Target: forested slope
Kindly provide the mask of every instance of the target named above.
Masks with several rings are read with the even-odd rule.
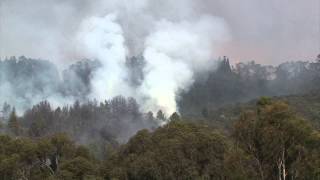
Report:
[[[311,92],[304,94],[300,95],[278,96],[273,97],[270,99],[276,100],[280,100],[288,103],[293,112],[294,112],[299,116],[310,122],[313,126],[319,129],[320,127],[320,92]],[[192,121],[196,119],[196,121],[202,121],[206,123],[226,129],[230,128],[235,120],[238,119],[242,111],[248,109],[254,109],[256,103],[258,99],[253,100],[243,103],[236,103],[228,105],[223,106],[218,108],[207,109],[206,111],[202,112],[202,115],[197,118],[188,118]]]
[[[182,118],[176,113],[169,117],[170,122],[162,127],[152,130],[141,130],[126,143],[121,145],[100,142],[105,147],[101,157],[94,156],[92,146],[78,146],[65,134],[54,134],[36,138],[32,137],[25,137],[16,133],[17,121],[11,116],[7,127],[12,131],[11,137],[4,135],[0,135],[0,179],[32,179],[36,180],[51,179],[199,179],[260,179],[264,180],[275,179],[316,179],[320,177],[320,132],[297,112],[283,101],[278,99],[262,98],[255,102],[251,102],[248,108],[241,106],[241,112],[235,119],[227,132],[217,126],[211,126],[215,122],[201,121],[191,122]]]

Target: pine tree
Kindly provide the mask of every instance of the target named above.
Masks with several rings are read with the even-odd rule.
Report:
[[[163,110],[159,110],[157,113],[157,114],[156,118],[159,120],[164,121],[166,120],[165,114],[161,111]]]
[[[180,117],[177,112],[174,112],[170,117],[170,121],[176,121],[180,120]]]
[[[10,115],[9,117],[8,126],[9,129],[11,133],[12,133],[16,136],[20,135],[20,125],[18,121],[18,118],[15,111],[15,108],[13,108],[13,110]]]

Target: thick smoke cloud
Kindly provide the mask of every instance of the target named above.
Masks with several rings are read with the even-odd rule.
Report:
[[[127,87],[125,82],[126,74],[125,64],[126,54],[126,48],[124,42],[125,40],[123,34],[122,28],[116,21],[116,15],[110,14],[103,17],[90,17],[84,21],[80,28],[81,29],[77,35],[77,44],[80,46],[79,49],[83,50],[84,56],[94,59],[99,59],[102,64],[102,68],[98,69],[95,73],[92,82],[92,90],[91,97],[99,100],[108,99],[118,95],[127,95],[126,92],[130,92],[129,87]]]
[[[299,0],[271,0],[267,1],[245,0],[238,2],[231,0],[201,0],[197,1],[187,0],[166,1],[146,0],[97,0],[93,1],[89,0],[45,0],[0,0],[0,56],[23,55],[31,57],[36,57],[53,60],[63,63],[68,60],[80,58],[70,43],[82,20],[93,15],[104,15],[117,12],[126,37],[126,42],[131,48],[133,54],[142,50],[143,44],[137,41],[143,42],[143,38],[148,34],[152,21],[163,18],[177,20],[195,18],[203,14],[209,14],[224,18],[230,27],[233,39],[227,45],[222,48],[221,53],[231,56],[231,60],[255,60],[260,62],[277,64],[282,61],[313,58],[320,52],[320,33],[319,29],[320,15],[320,2],[316,0],[303,1]]]
[[[133,25],[133,27],[141,27],[145,26],[149,27],[145,36],[135,36],[129,33],[125,23],[131,23],[128,19],[129,16],[133,16],[138,13],[137,9],[141,10],[147,6],[149,2],[145,1],[137,6],[129,6],[135,8],[126,10],[128,6],[122,7],[127,3],[117,4],[116,12],[100,17],[91,17],[83,21],[80,27],[76,44],[80,45],[80,49],[84,56],[98,59],[102,62],[103,68],[96,72],[92,82],[92,97],[98,99],[103,99],[112,97],[118,94],[129,96],[134,96],[140,103],[144,105],[144,110],[151,110],[155,111],[160,108],[169,113],[176,111],[176,92],[180,89],[185,89],[189,87],[192,82],[194,72],[212,67],[209,60],[218,55],[215,49],[228,39],[227,28],[222,19],[216,18],[210,15],[203,16],[196,18],[178,19],[173,19],[169,17],[163,17],[158,20],[156,16],[151,14],[144,15],[143,19],[148,19],[142,24]],[[125,66],[125,58],[137,49],[144,54],[146,62],[145,75],[145,79],[140,87],[132,87],[125,81],[128,77]],[[134,47],[134,45],[144,45],[141,49]],[[129,29],[134,32],[140,32],[140,29]],[[141,39],[133,39],[130,37],[140,37]],[[183,10],[184,14],[189,10]],[[119,12],[124,9],[125,13]],[[189,5],[185,7],[191,7],[191,3]]]
[[[209,61],[211,58],[217,56],[216,48],[228,39],[227,29],[222,20],[209,16],[199,18],[200,19],[193,22],[187,21],[175,22],[164,20],[157,23],[155,27],[156,30],[146,39],[144,55],[147,62],[146,77],[144,82],[141,88],[144,93],[151,97],[151,103],[146,103],[147,107],[152,107],[153,104],[160,104],[167,112],[171,112],[175,111],[176,105],[176,92],[181,89],[187,89],[192,83],[194,72],[199,71],[203,71],[213,67],[212,61]]]
[[[160,1],[152,0],[66,0],[0,0],[0,57],[15,55],[25,55],[31,57],[48,59],[63,67],[78,59],[85,58],[97,59],[101,62],[103,67],[93,74],[90,97],[101,100],[120,94],[137,98],[139,102],[152,110],[159,108],[165,108],[169,113],[175,110],[175,100],[176,92],[180,89],[187,89],[192,82],[194,73],[215,67],[210,60],[218,56],[227,55],[236,60],[255,60],[267,63],[277,63],[288,60],[314,57],[320,50],[319,16],[320,12],[318,0],[302,1],[275,0],[260,2],[252,0],[246,0],[236,3],[230,0],[177,0],[173,1],[169,0]],[[126,82],[128,74],[124,68],[126,58],[140,53],[144,55],[147,64],[144,70],[145,78],[141,86],[133,88]]]

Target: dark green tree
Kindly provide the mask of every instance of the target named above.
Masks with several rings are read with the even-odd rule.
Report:
[[[8,126],[9,129],[12,134],[16,136],[19,136],[21,132],[21,128],[20,124],[18,120],[18,118],[15,111],[15,108],[13,108],[13,110],[10,115],[9,117]]]
[[[156,118],[161,121],[165,121],[166,119],[166,117],[162,110],[159,110],[157,113]]]
[[[308,179],[310,173],[314,174],[317,170],[308,169],[308,171],[302,168],[309,159],[311,154],[316,150],[314,145],[319,143],[320,139],[319,137],[315,136],[316,131],[312,129],[310,125],[306,121],[295,114],[286,103],[279,101],[271,101],[270,99],[262,98],[257,104],[257,111],[248,111],[242,114],[239,120],[235,123],[233,135],[242,148],[250,155],[255,162],[254,168],[259,172],[261,179],[277,179],[281,180],[290,179]]]
[[[170,116],[169,120],[170,118],[170,121],[176,121],[180,120],[180,117],[178,113],[176,112],[175,112]]]
[[[241,163],[244,158],[240,157],[240,153],[235,154],[235,152],[231,151],[232,147],[229,140],[219,132],[207,126],[199,125],[182,121],[171,121],[170,123],[158,129],[152,133],[146,130],[139,131],[128,143],[121,147],[119,151],[110,158],[106,160],[103,172],[106,179],[164,179],[168,180],[175,179],[249,179],[251,178],[246,171],[239,169],[245,165]],[[232,166],[230,162],[235,163]]]

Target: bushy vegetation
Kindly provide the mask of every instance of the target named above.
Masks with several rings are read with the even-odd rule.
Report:
[[[241,112],[249,109],[254,111],[256,103],[260,99],[256,99],[248,102],[242,103],[237,103],[226,105],[220,107],[214,108],[216,107],[208,108],[204,113],[203,111],[201,117],[193,118],[189,118],[189,120],[198,122],[200,120],[210,125],[229,130],[231,129],[234,122],[238,119],[241,114]],[[309,93],[297,95],[281,96],[275,96],[270,99],[276,100],[280,100],[288,104],[292,110],[299,116],[305,119],[315,128],[319,130],[320,128],[320,92],[313,92]]]
[[[165,116],[157,118],[153,116],[153,113],[143,113],[139,110],[139,106],[134,98],[125,98],[121,96],[117,96],[112,99],[111,100],[99,103],[95,101],[84,103],[77,101],[71,106],[52,108],[49,102],[45,101],[38,104],[29,109],[20,117],[17,116],[14,107],[10,113],[11,107],[6,105],[6,112],[10,112],[4,122],[7,122],[8,126],[3,126],[2,131],[15,136],[20,136],[34,138],[38,138],[48,136],[59,133],[66,133],[77,143],[90,145],[97,155],[101,156],[106,144],[113,146],[126,141],[139,130],[144,129],[153,129],[159,126],[159,123],[165,121]],[[158,111],[161,115],[162,111]]]
[[[240,148],[241,148],[256,161],[254,168],[261,179],[278,179],[282,180],[287,179],[312,179],[319,178],[320,156],[320,151],[319,146],[320,140],[319,131],[314,129],[303,119],[298,116],[290,109],[288,105],[283,102],[279,101],[272,102],[270,99],[262,98],[257,103],[256,111],[247,111],[241,114],[240,119],[235,122],[234,129],[232,134]]]
[[[226,167],[226,156],[231,153],[231,145],[227,138],[217,131],[206,126],[188,123],[177,120],[168,124],[152,133],[145,130],[139,132],[125,145],[114,155],[106,163],[106,176],[109,180],[113,178],[126,179],[210,179],[214,178],[221,179],[229,175],[227,174],[233,170]]]
[[[204,124],[198,124],[190,123],[180,120],[175,120],[153,132],[145,130],[139,132],[106,161],[104,169],[106,179],[220,179],[315,179],[320,177],[320,152],[319,146],[320,140],[320,136],[319,132],[311,127],[308,122],[298,116],[290,109],[288,105],[280,101],[272,101],[266,98],[258,100],[255,110],[244,111],[239,118],[234,124],[229,136]]]
[[[229,179],[260,179],[264,180],[275,179],[281,180],[290,179],[315,179],[320,178],[320,132],[299,115],[283,101],[267,98],[261,98],[250,108],[242,111],[228,132],[222,130],[204,123],[187,121],[175,112],[170,118],[171,122],[154,130],[141,130],[126,143],[120,146],[99,142],[106,146],[102,158],[92,155],[92,147],[86,147],[77,145],[64,134],[55,134],[33,137],[26,137],[15,134],[0,136],[0,179],[113,179]],[[14,112],[9,119],[14,119]]]
[[[65,134],[59,134],[49,137],[44,137],[37,139],[33,139],[21,137],[14,138],[6,135],[0,135],[0,180],[6,180],[29,179],[35,180],[54,179],[97,179],[99,171],[99,162],[94,159],[87,148],[75,145]]]

